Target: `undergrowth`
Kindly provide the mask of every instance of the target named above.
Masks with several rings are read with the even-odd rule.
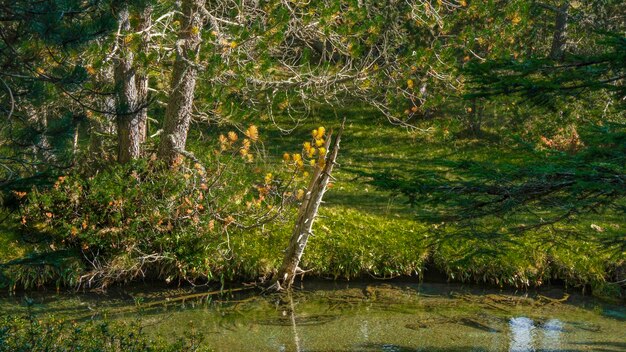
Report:
[[[619,285],[610,282],[622,280],[626,254],[593,238],[557,235],[549,228],[513,236],[501,236],[494,232],[467,236],[467,231],[451,222],[435,222],[424,217],[425,212],[433,210],[414,203],[411,195],[379,183],[381,175],[393,174],[401,178],[418,177],[423,180],[434,180],[436,175],[444,173],[448,179],[462,181],[466,170],[457,168],[484,161],[505,170],[518,168],[530,162],[540,163],[533,144],[499,135],[496,129],[488,133],[499,138],[455,137],[458,127],[448,122],[434,121],[429,129],[413,131],[391,126],[355,109],[350,114],[344,135],[336,178],[327,194],[302,263],[305,274],[335,279],[352,279],[360,277],[389,278],[407,275],[421,278],[425,267],[430,264],[455,281],[486,283],[501,286],[530,287],[560,279],[570,286],[590,286],[600,295],[620,295]],[[266,280],[277,270],[292,230],[295,208],[294,202],[270,221],[251,227],[228,226],[227,215],[239,220],[250,216],[250,204],[259,199],[259,187],[268,173],[273,174],[272,183],[285,181],[283,153],[292,151],[310,130],[321,124],[331,127],[335,121],[310,119],[288,136],[265,122],[257,148],[264,158],[262,163],[241,163],[240,179],[233,179],[221,189],[222,200],[205,217],[197,208],[198,192],[187,196],[184,185],[196,179],[164,174],[137,188],[128,188],[130,183],[145,179],[146,167],[134,174],[128,170],[99,174],[90,179],[67,178],[57,184],[75,192],[61,198],[53,196],[55,191],[37,191],[28,196],[40,209],[35,216],[32,209],[20,214],[30,227],[47,234],[50,244],[58,250],[70,247],[82,251],[82,271],[75,267],[81,276],[93,269],[94,253],[100,255],[99,264],[118,268],[118,273],[133,270],[134,276],[109,276],[111,283],[149,276],[168,281]],[[596,227],[621,229],[626,225],[618,213],[608,213],[577,218],[567,225],[583,232],[599,233]],[[217,138],[231,127],[217,127],[188,147],[197,155],[207,155],[207,139]],[[36,286],[44,283],[32,278],[26,280],[4,268],[3,273],[13,275],[12,285]],[[76,201],[72,196],[92,204],[82,212],[70,207],[63,212],[55,208]],[[505,221],[526,221],[522,218],[494,219],[490,224],[516,225]],[[80,279],[63,281],[49,276],[48,281],[71,284]],[[51,249],[40,246],[36,252],[43,253]],[[14,259],[3,254],[0,263]],[[150,193],[163,195],[158,199],[150,198]],[[99,187],[97,191],[87,192],[88,187]],[[150,255],[159,255],[152,263]]]

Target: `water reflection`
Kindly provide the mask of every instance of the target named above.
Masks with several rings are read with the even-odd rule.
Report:
[[[535,351],[538,344],[541,351],[557,351],[561,350],[561,344],[562,334],[564,331],[562,322],[557,319],[549,319],[537,327],[534,321],[526,317],[514,317],[509,320],[509,328],[511,334],[509,348],[509,352],[522,352]]]
[[[535,328],[533,320],[525,317],[515,317],[510,319],[509,324],[511,335],[510,345],[509,350],[511,352],[521,352],[534,351],[533,344],[533,332]]]
[[[294,340],[295,351],[299,352],[302,350],[300,344],[300,338],[299,338],[297,326],[296,321],[296,312],[293,297],[289,291],[288,297],[290,302],[290,315],[291,321]]]
[[[561,337],[563,330],[563,324],[560,320],[556,319],[548,319],[542,326],[543,335],[542,342],[542,351],[557,351],[561,350]]]
[[[626,335],[623,322],[613,311],[626,312],[626,308],[596,304],[586,306],[573,302],[566,304],[539,305],[531,298],[507,294],[471,295],[467,294],[409,295],[407,287],[382,285],[342,289],[333,288],[326,290],[297,291],[290,295],[247,296],[236,297],[231,301],[215,301],[210,304],[197,303],[195,309],[189,300],[186,306],[166,303],[136,313],[130,300],[131,307],[124,306],[119,300],[102,301],[79,295],[71,300],[65,297],[50,299],[36,308],[41,314],[65,312],[80,317],[77,313],[95,315],[91,310],[104,306],[108,308],[107,315],[119,320],[140,318],[150,335],[176,339],[188,333],[192,321],[194,328],[207,334],[202,343],[208,350],[229,351],[307,351],[311,352],[338,351],[413,351],[448,352],[483,351],[581,351],[585,350],[626,351]],[[22,312],[23,307],[4,303],[0,300],[0,312]],[[449,287],[442,287],[440,292],[449,292]],[[80,306],[83,311],[69,310]],[[429,292],[439,292],[431,287]]]

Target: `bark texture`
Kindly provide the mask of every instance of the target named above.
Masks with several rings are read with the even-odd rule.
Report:
[[[555,25],[552,44],[550,54],[550,58],[557,61],[562,61],[567,45],[567,31],[568,21],[569,1],[564,1],[561,6],[557,10],[555,16]]]
[[[329,149],[332,133],[328,137],[325,147],[328,152],[325,163],[323,167],[317,166],[314,174],[307,189],[302,203],[299,209],[296,223],[280,269],[274,284],[273,288],[277,290],[287,289],[291,288],[295,277],[300,271],[299,264],[311,233],[313,224],[318,212],[318,210],[328,186],[339,149],[340,140],[343,130],[343,123],[334,141],[331,149]]]
[[[182,0],[181,28],[177,45],[177,54],[172,73],[171,90],[169,96],[166,110],[162,137],[159,148],[159,157],[172,165],[179,155],[185,148],[188,130],[190,122],[198,68],[198,59],[201,40],[200,34],[205,18],[204,0]]]
[[[123,163],[139,157],[141,150],[140,145],[139,116],[137,106],[138,96],[132,50],[127,47],[125,34],[130,30],[129,12],[127,8],[123,8],[119,14],[120,34],[117,39],[118,43],[118,51],[115,66],[114,75],[117,104],[116,114],[117,118],[118,150],[118,162]]]

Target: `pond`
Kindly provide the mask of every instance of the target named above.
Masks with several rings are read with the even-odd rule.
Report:
[[[262,294],[256,289],[241,289],[208,294],[199,289],[172,289],[150,286],[140,286],[110,291],[106,294],[57,294],[29,293],[34,314],[77,320],[102,319],[139,321],[148,333],[176,339],[193,330],[203,336],[203,344],[218,351],[529,351],[626,351],[626,307],[604,303],[589,297],[574,293],[567,294],[560,288],[549,288],[533,291],[509,291],[454,284],[434,284],[403,282],[338,282],[306,281],[290,295]],[[25,313],[24,296],[5,296],[0,297],[0,309],[7,314]]]

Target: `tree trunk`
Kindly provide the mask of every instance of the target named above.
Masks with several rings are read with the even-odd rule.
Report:
[[[77,157],[79,152],[79,141],[81,124],[80,120],[75,123],[74,130],[74,132],[72,144],[72,163],[74,163],[77,161]]]
[[[329,147],[332,133],[328,136],[325,147],[328,152],[325,164],[321,167],[316,165],[316,170],[307,189],[304,199],[299,209],[296,223],[280,269],[272,288],[279,290],[285,288],[289,289],[292,285],[295,277],[300,270],[299,265],[310,235],[314,221],[331,177],[332,172],[339,149],[340,141],[344,126],[342,125],[330,150]]]
[[[118,156],[118,162],[123,163],[139,157],[141,152],[140,145],[139,116],[137,106],[137,97],[138,95],[136,83],[135,70],[133,66],[133,54],[126,44],[126,34],[130,29],[129,13],[128,8],[124,8],[119,12],[119,17],[121,33],[117,39],[119,52],[117,53],[116,64],[114,72],[115,88],[117,100],[117,112]]]
[[[561,6],[557,10],[555,16],[555,25],[553,39],[550,53],[550,57],[552,60],[561,61],[563,58],[566,49],[567,43],[568,9],[569,11],[569,1],[564,1]]]
[[[137,71],[136,77],[138,106],[139,110],[138,115],[138,126],[140,137],[140,143],[144,143],[147,138],[147,131],[148,111],[147,107],[148,103],[148,90],[149,86],[148,75],[148,64],[147,60],[143,60],[137,65],[141,65],[141,69]],[[151,19],[153,10],[151,5],[147,5],[140,15],[140,22],[138,27],[138,31],[146,31],[142,33],[142,40],[138,50],[145,55],[148,55],[150,40],[150,31],[148,29],[152,24]]]
[[[181,29],[177,46],[177,54],[172,73],[171,89],[166,110],[163,131],[159,148],[159,156],[171,166],[179,156],[179,152],[185,149],[186,142],[191,116],[198,67],[197,66],[201,39],[200,35],[204,20],[204,7],[205,0],[182,0],[182,8]]]

